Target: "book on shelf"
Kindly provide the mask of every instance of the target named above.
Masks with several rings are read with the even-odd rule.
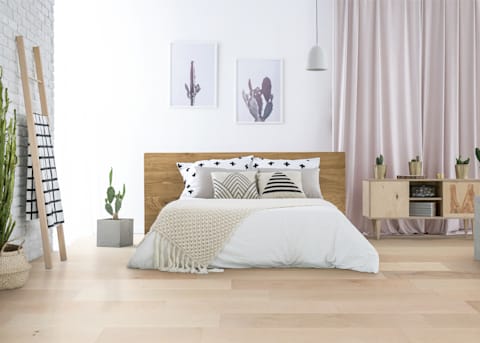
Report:
[[[423,175],[397,175],[397,179],[424,179],[427,178]]]

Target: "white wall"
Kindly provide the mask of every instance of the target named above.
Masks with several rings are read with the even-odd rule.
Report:
[[[127,193],[121,216],[135,218],[137,232],[143,232],[143,152],[233,151],[331,151],[331,70],[324,72],[306,72],[305,67],[307,54],[314,41],[315,2],[311,0],[174,0],[100,1],[88,0],[80,2],[57,2],[55,7],[57,148],[59,174],[61,178],[67,224],[82,233],[91,233],[95,227],[94,219],[105,216],[103,201],[109,167],[114,166],[114,184],[126,183]],[[217,40],[219,49],[218,105],[217,109],[169,109],[169,46],[173,40]],[[282,58],[284,62],[284,125],[237,125],[234,121],[234,68],[236,58]],[[331,65],[333,0],[319,0],[319,40]]]
[[[19,69],[15,37],[19,35],[24,36],[27,60],[30,75],[34,76],[32,46],[40,46],[47,96],[47,101],[50,106],[49,110],[50,120],[53,128],[54,117],[53,96],[53,6],[53,0],[0,0],[0,64],[3,68],[3,85],[8,88],[11,101],[9,115],[13,115],[13,110],[17,109],[17,149],[18,163],[16,168],[14,197],[12,205],[12,214],[16,222],[16,227],[10,238],[14,238],[23,236],[26,240],[24,245],[27,256],[30,260],[42,255],[41,235],[38,220],[32,221],[26,221],[25,210],[27,167],[27,147],[28,143],[27,128],[22,88]],[[31,91],[34,103],[34,111],[41,112],[36,84],[31,83]]]

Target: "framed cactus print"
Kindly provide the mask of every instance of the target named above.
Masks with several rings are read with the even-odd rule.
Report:
[[[283,94],[282,90],[283,62],[281,59],[238,59],[236,63],[236,85],[235,90],[236,122],[240,124],[279,124],[283,123]]]
[[[217,107],[217,42],[189,41],[177,41],[171,43],[170,84],[170,107],[194,108]]]

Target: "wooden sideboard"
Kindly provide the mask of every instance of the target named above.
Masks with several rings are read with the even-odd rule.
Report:
[[[384,179],[380,180],[370,179],[363,181],[363,215],[372,220],[377,239],[380,239],[380,224],[382,219],[464,219],[465,229],[472,226],[472,220],[474,216],[474,203],[475,195],[480,195],[480,180],[474,179]],[[412,208],[433,207],[433,212],[428,215],[415,215]]]

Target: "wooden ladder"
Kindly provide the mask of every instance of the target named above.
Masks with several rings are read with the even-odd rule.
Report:
[[[48,234],[48,226],[44,195],[41,169],[40,165],[39,154],[36,138],[35,120],[34,117],[29,81],[31,79],[37,83],[41,107],[42,115],[48,119],[48,110],[46,93],[41,60],[40,50],[39,46],[33,47],[33,53],[37,79],[29,78],[28,73],[24,41],[22,36],[17,36],[16,40],[23,91],[28,132],[28,141],[30,148],[35,188],[36,199],[42,238],[43,256],[46,269],[52,269],[52,261],[50,244]],[[60,260],[64,262],[67,258],[63,227],[62,223],[57,225],[57,232],[59,247]]]

